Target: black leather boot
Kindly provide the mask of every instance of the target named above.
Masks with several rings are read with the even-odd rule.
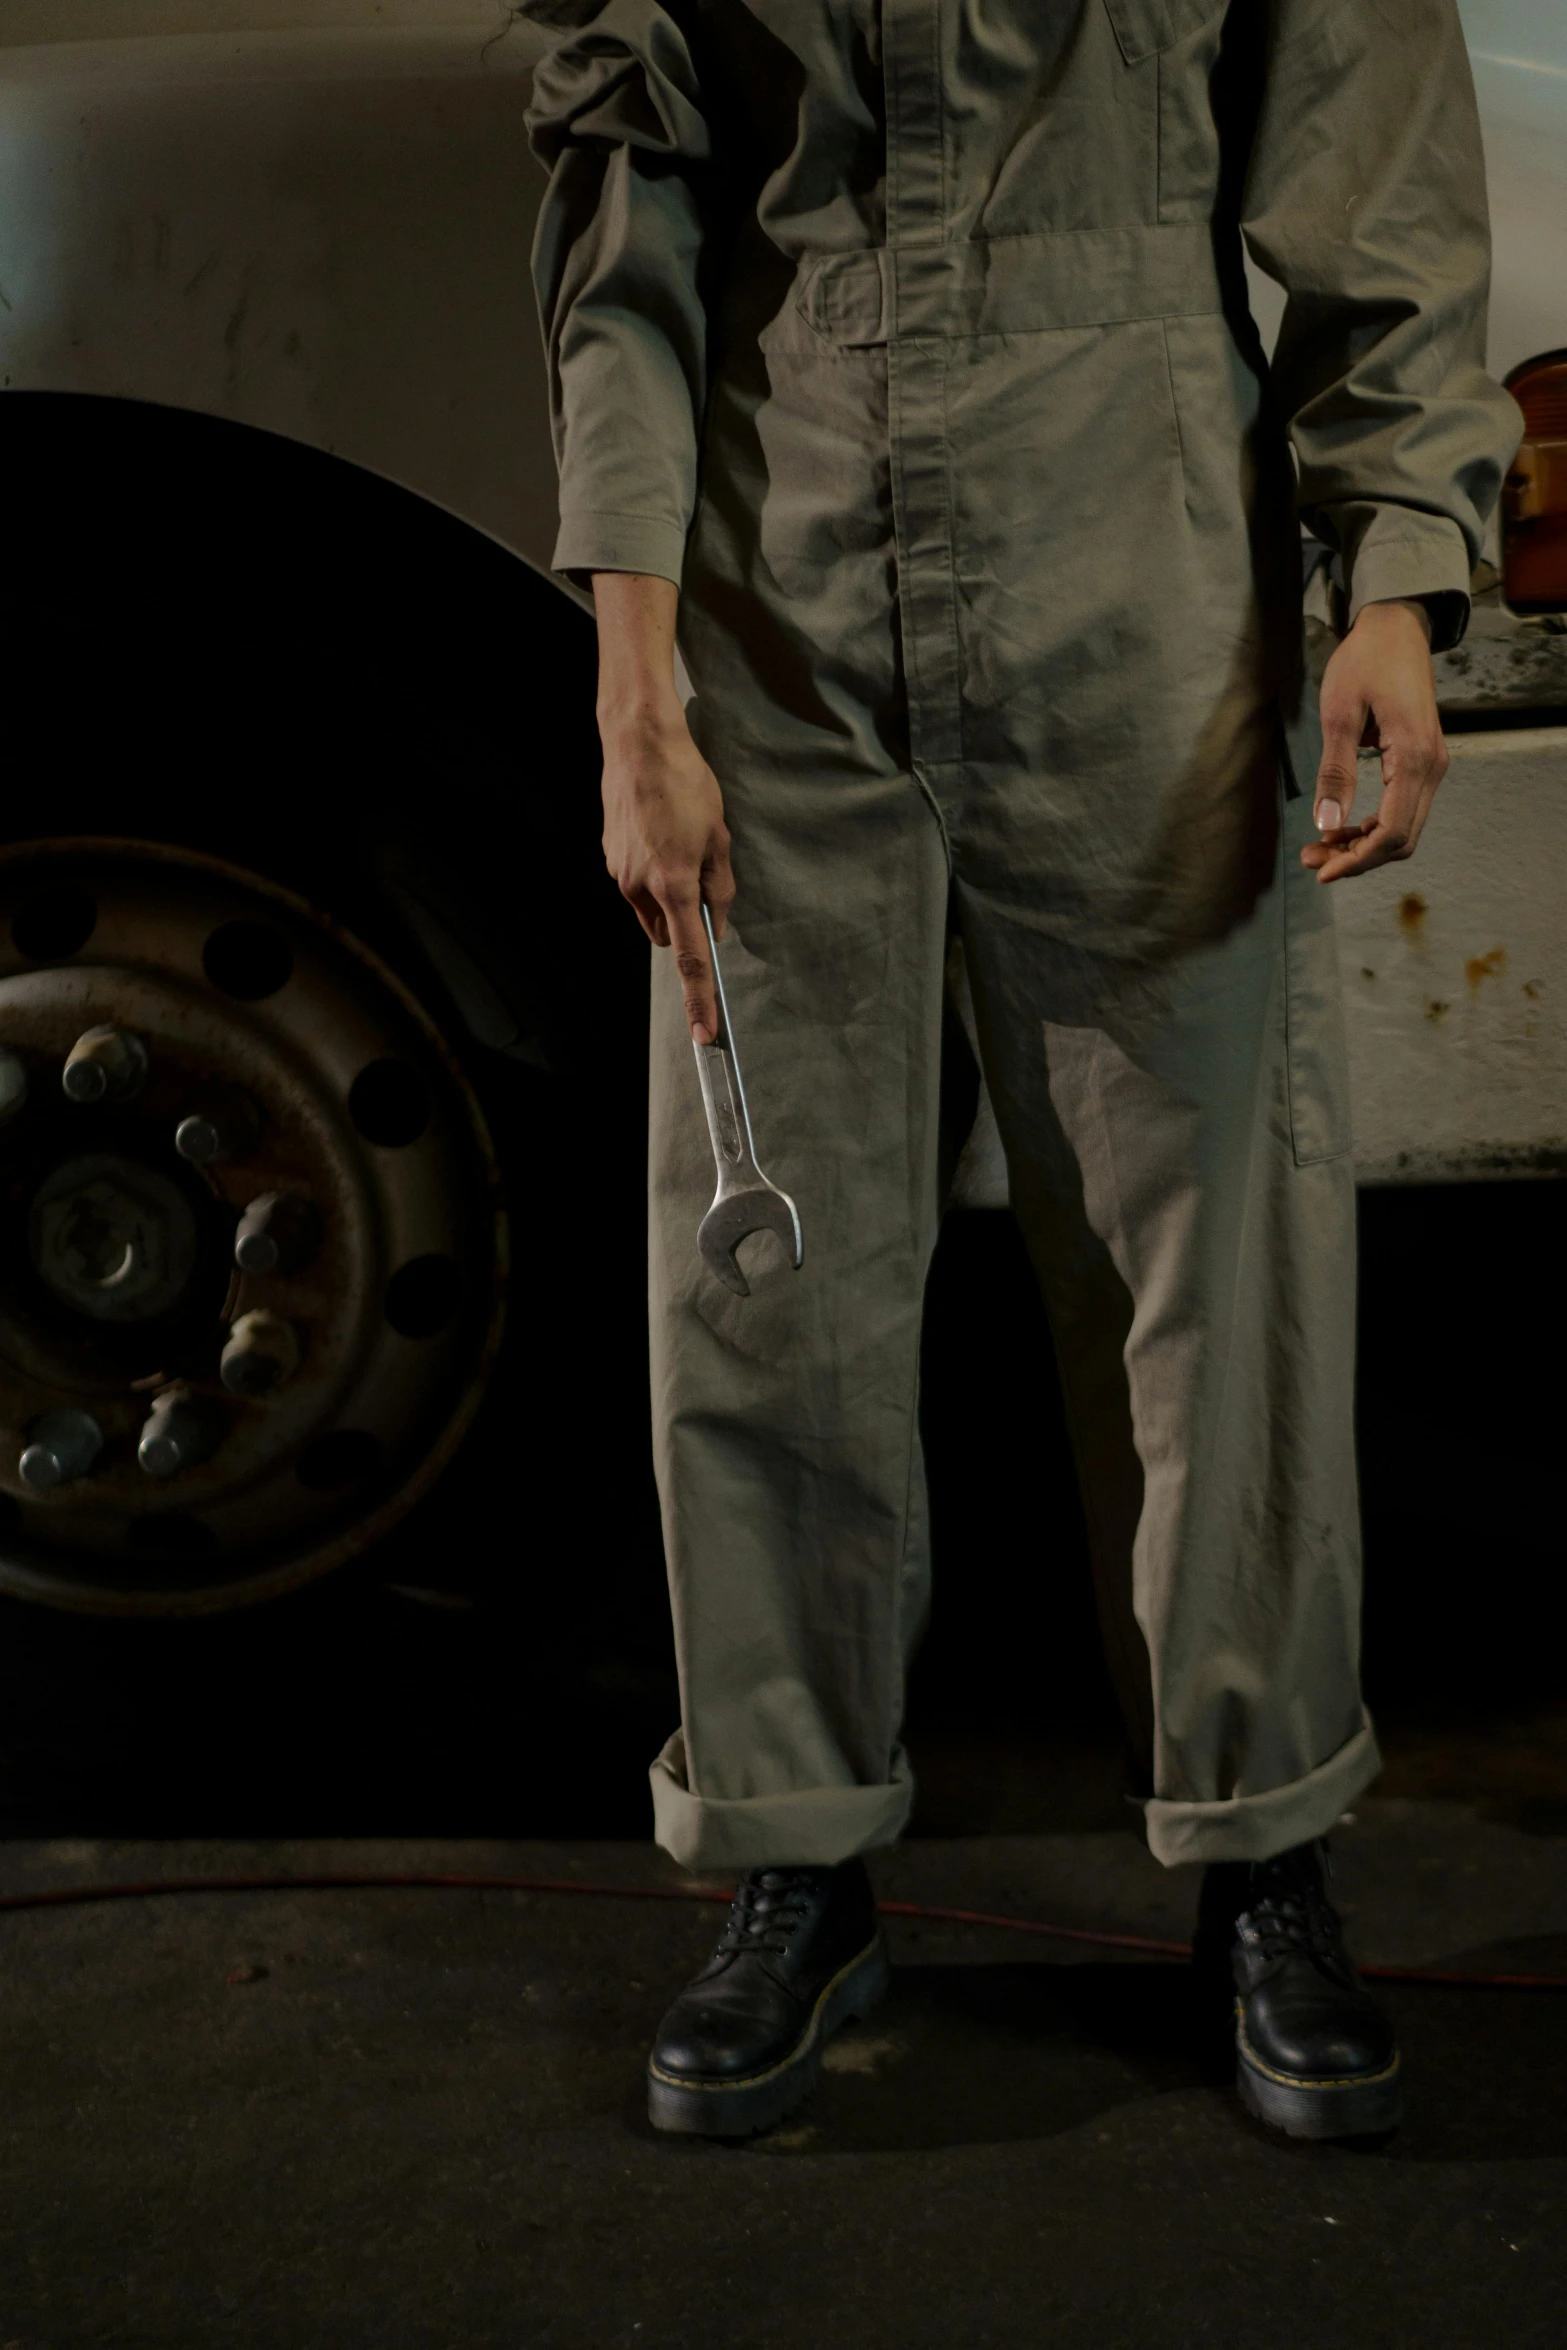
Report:
[[[1194,1958],[1211,1979],[1222,1971],[1233,1979],[1238,2088],[1242,2101],[1256,2116],[1293,2136],[1326,2139],[1387,2133],[1402,2119],[1399,2058],[1391,2026],[1362,1985],[1344,1947],[1341,1922],[1326,1896],[1320,1846],[1306,1843],[1265,1862],[1209,1865],[1203,1883]]]
[[[819,2077],[823,2045],[845,2021],[868,2012],[886,1988],[888,1966],[865,1865],[857,1859],[837,1867],[776,1867],[751,1871],[742,1879],[713,1957],[675,2001],[660,2026],[648,2064],[650,2120],[659,2129],[721,2137],[750,2135],[775,2123],[807,2093]]]

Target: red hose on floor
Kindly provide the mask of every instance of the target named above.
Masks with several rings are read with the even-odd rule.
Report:
[[[337,1872],[294,1876],[242,1876],[90,1884],[0,1895],[0,1913],[113,1901],[196,1894],[385,1889],[491,1891],[727,1904],[731,1893],[718,1887],[638,1886],[535,1877],[425,1873]],[[1075,1928],[1049,1922],[938,1905],[892,1900],[878,1904],[882,1915],[922,1922],[999,1929],[1097,1948],[1124,1950],[1162,1959],[1185,1960],[1191,1956],[1189,1944],[1133,1934]],[[1360,1974],[1383,1981],[1522,1990],[1567,1990],[1567,1976],[1485,1973],[1429,1968],[1364,1965]]]

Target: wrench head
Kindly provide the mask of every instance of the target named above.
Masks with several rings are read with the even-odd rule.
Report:
[[[795,1270],[803,1263],[803,1240],[799,1217],[791,1199],[775,1187],[766,1182],[717,1197],[699,1227],[698,1246],[704,1264],[719,1280],[742,1297],[750,1294],[749,1285],[735,1254],[741,1242],[755,1232],[772,1231],[781,1241]]]

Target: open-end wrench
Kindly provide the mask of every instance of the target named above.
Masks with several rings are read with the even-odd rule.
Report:
[[[710,1271],[739,1295],[749,1295],[749,1285],[734,1252],[748,1235],[766,1230],[777,1234],[797,1271],[804,1260],[801,1223],[793,1201],[764,1175],[757,1164],[748,1110],[733,1040],[710,912],[705,902],[702,911],[711,957],[720,1026],[718,1038],[707,1046],[693,1044],[717,1171],[717,1191],[698,1232],[699,1253]]]

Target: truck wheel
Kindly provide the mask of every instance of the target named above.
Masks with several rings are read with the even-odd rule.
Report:
[[[0,1590],[76,1609],[121,1614],[199,1613],[276,1595],[380,1541],[430,1486],[469,1426],[500,1343],[508,1237],[491,1137],[475,1093],[435,1022],[378,953],[299,897],[235,863],[167,844],[75,838],[0,849],[0,1560]]]

